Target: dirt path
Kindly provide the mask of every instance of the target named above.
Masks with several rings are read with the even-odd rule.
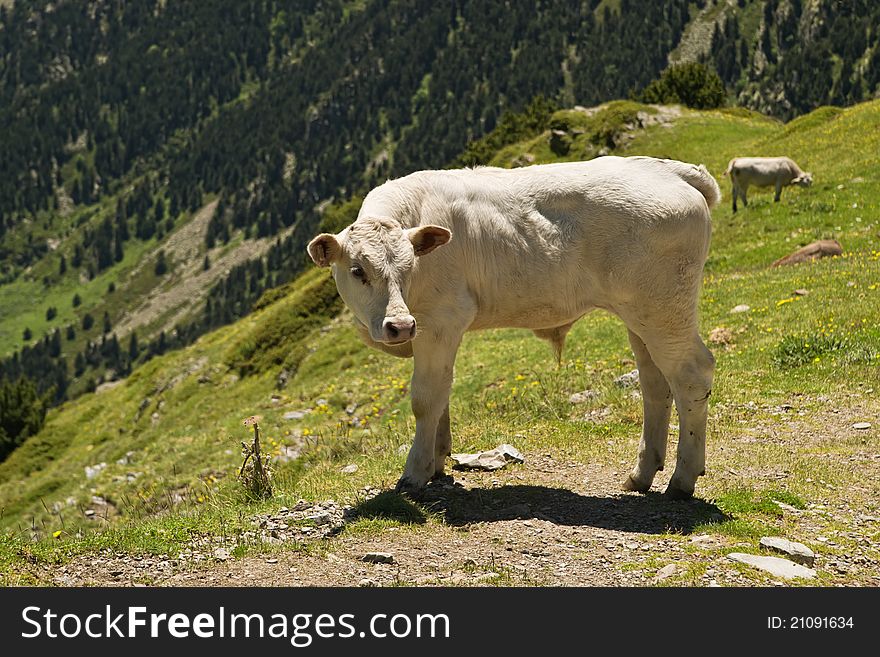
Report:
[[[720,529],[729,518],[713,503],[698,499],[685,502],[669,502],[660,493],[670,473],[662,471],[648,496],[617,491],[625,473],[608,466],[559,460],[548,454],[526,454],[526,464],[491,473],[459,471],[430,485],[420,502],[429,513],[391,493],[366,489],[362,502],[345,508],[332,502],[306,503],[255,522],[255,533],[279,548],[237,560],[209,545],[177,558],[144,558],[104,553],[80,558],[41,575],[56,585],[331,586],[456,585],[648,586],[658,584],[698,586],[786,585],[791,582],[731,562],[726,555],[730,551],[756,552],[754,541]],[[804,510],[783,505],[782,517],[770,520],[781,531],[807,542],[818,553],[814,566],[820,577],[802,584],[880,586],[880,555],[876,538],[880,532],[877,501],[868,490],[839,491],[830,486],[827,498],[812,500]],[[836,426],[864,413],[863,409],[841,417],[836,407],[821,415],[832,424],[801,426],[798,421],[777,423],[742,434],[747,442],[754,434],[772,442],[831,439]],[[874,453],[838,455],[846,463],[857,463],[867,481],[879,481],[880,458]],[[736,480],[768,476],[723,468],[714,476]],[[367,563],[362,558],[373,551],[392,554],[392,563]],[[300,529],[304,518],[316,519],[317,526]],[[371,523],[391,518],[404,524]]]

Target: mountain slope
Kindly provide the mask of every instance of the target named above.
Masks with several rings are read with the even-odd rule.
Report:
[[[508,110],[520,110],[539,95],[566,106],[587,105],[625,96],[649,83],[668,62],[696,58],[712,62],[740,103],[788,118],[827,102],[851,103],[877,94],[877,14],[873,5],[861,3],[837,11],[831,0],[712,2],[547,2],[537,6],[491,2],[312,2],[211,0],[204,3],[28,0],[0,10],[0,138],[6,149],[0,168],[0,350],[0,376],[11,379],[26,371],[59,401],[121,377],[153,355],[188,344],[204,332],[244,316],[264,290],[289,282],[302,268],[301,251],[327,203],[361,193],[386,177],[425,167],[448,166],[471,141],[493,130]],[[184,234],[191,244],[181,252],[173,246]],[[797,75],[804,60],[818,75]],[[144,300],[157,299],[147,313]]]
[[[880,310],[880,241],[877,218],[880,207],[880,166],[876,159],[880,101],[841,110],[821,110],[785,125],[744,110],[705,112],[615,104],[594,111],[566,110],[555,115],[556,126],[568,125],[571,158],[596,148],[589,135],[612,134],[615,154],[650,154],[705,163],[718,178],[735,155],[788,154],[814,173],[811,190],[786,189],[777,205],[768,193],[752,192],[750,207],[734,215],[726,205],[713,214],[713,242],[701,299],[702,334],[709,335],[718,363],[711,410],[710,467],[698,490],[723,512],[702,530],[750,543],[770,530],[804,540],[803,532],[835,532],[835,544],[816,546],[827,559],[848,559],[848,553],[866,556],[846,574],[826,572],[822,583],[866,583],[880,555],[862,547],[862,529],[834,518],[873,513],[880,503],[876,431],[852,430],[853,422],[875,420],[880,409],[873,382],[880,356],[880,333],[872,319]],[[387,489],[398,477],[413,427],[407,397],[410,363],[363,348],[346,318],[330,319],[340,307],[325,272],[313,268],[251,316],[202,337],[190,347],[156,358],[114,388],[79,399],[51,412],[46,427],[0,466],[0,499],[4,500],[2,558],[11,581],[51,580],[50,561],[105,547],[133,554],[175,555],[179,550],[198,550],[205,535],[239,551],[276,549],[253,538],[252,517],[306,500],[362,500],[364,486]],[[511,330],[467,334],[459,356],[452,405],[456,451],[472,451],[511,441],[527,455],[527,463],[504,475],[468,476],[465,481],[494,490],[489,479],[498,476],[513,487],[541,476],[530,467],[548,453],[579,471],[588,462],[603,491],[624,473],[636,453],[641,402],[612,382],[633,367],[623,328],[615,318],[597,311],[577,323],[569,338],[563,365],[557,369],[546,346],[526,332]],[[446,536],[443,517],[410,525],[414,509],[386,495],[344,530],[342,542],[364,535],[392,543],[416,535]],[[267,447],[276,457],[276,495],[264,504],[247,503],[235,478],[240,462],[237,445],[248,436],[242,419],[259,414]],[[844,245],[845,256],[791,268],[768,269],[769,263],[812,239],[834,237]],[[757,502],[772,496],[802,504],[823,504],[837,510],[810,530]],[[498,163],[553,160],[550,131],[500,150]],[[621,109],[666,117],[640,129]],[[587,387],[600,394],[584,405],[571,405],[568,396]],[[476,501],[444,510],[453,525]],[[339,474],[347,463],[359,466],[353,475]],[[730,313],[740,303],[751,307],[746,313]],[[705,563],[686,577],[701,578]],[[578,486],[554,479],[552,486]],[[26,567],[23,554],[39,565]],[[779,426],[798,427],[780,434]]]

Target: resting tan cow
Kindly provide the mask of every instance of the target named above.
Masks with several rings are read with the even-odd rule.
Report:
[[[808,187],[812,185],[812,174],[801,170],[795,162],[787,157],[752,157],[748,158],[735,158],[730,161],[724,174],[730,176],[732,184],[732,204],[733,212],[737,212],[737,195],[741,196],[744,205],[748,207],[747,194],[748,186],[764,187],[775,186],[775,203],[780,200],[781,191],[784,186],[793,185]]]
[[[414,356],[411,399],[416,422],[415,436],[398,490],[417,489],[442,472],[451,448],[449,396],[456,353],[465,331],[498,327],[527,327],[560,348],[570,325],[596,307],[615,313],[624,321],[637,362],[643,394],[644,424],[637,463],[623,487],[646,492],[664,463],[672,399],[680,415],[680,434],[676,467],[666,492],[676,498],[692,496],[697,477],[704,473],[707,408],[715,361],[698,334],[697,298],[710,239],[710,208],[720,200],[718,185],[704,167],[674,161],[640,157],[605,157],[586,162],[552,164],[509,170],[493,168],[419,172],[381,185],[367,196],[356,221],[337,235],[321,234],[311,241],[307,250],[316,264],[331,267],[338,289],[368,343],[399,356]]]

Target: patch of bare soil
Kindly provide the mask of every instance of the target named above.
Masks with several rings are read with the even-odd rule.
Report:
[[[218,280],[229,273],[233,267],[265,253],[277,239],[283,239],[290,229],[270,238],[244,241],[235,247],[224,251],[222,246],[207,252],[211,265],[207,271],[203,269],[203,257],[202,247],[207,227],[217,205],[216,201],[206,205],[186,224],[170,236],[162,246],[168,260],[174,264],[174,270],[163,284],[152,289],[141,301],[137,307],[125,314],[116,330],[121,335],[152,325],[161,320],[161,325],[153,326],[155,334],[162,330],[169,331],[183,319],[191,315],[205,297],[209,288]],[[153,267],[155,259],[147,256],[132,273],[130,278],[135,279],[143,267]]]
[[[668,60],[670,64],[679,64],[696,61],[703,55],[707,53],[711,45],[712,34],[716,23],[722,22],[726,15],[727,11],[733,7],[735,0],[725,0],[726,6],[722,6],[720,10],[716,12],[716,5],[721,3],[707,3],[696,18],[689,23],[676,48],[669,53]],[[709,13],[715,13],[710,19]]]

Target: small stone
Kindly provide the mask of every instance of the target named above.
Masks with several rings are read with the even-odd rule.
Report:
[[[351,474],[355,473],[358,469],[358,465],[354,464],[349,464],[341,469],[342,474]]]
[[[213,553],[214,558],[219,561],[224,561],[230,559],[230,554],[227,549],[221,548],[216,548]]]
[[[690,538],[692,543],[702,548],[711,548],[716,546],[720,543],[717,538],[710,535],[697,535]]]
[[[757,568],[778,577],[786,579],[792,579],[801,578],[810,579],[816,577],[816,571],[812,569],[785,559],[777,557],[761,556],[743,553],[731,553],[727,555],[730,560]]]
[[[852,425],[853,430],[854,429],[859,430],[866,430],[871,428],[871,423],[867,422],[857,422]]]
[[[656,582],[662,581],[671,577],[677,573],[679,569],[677,565],[673,563],[666,565],[658,571],[654,579],[655,583]]]
[[[632,388],[639,384],[639,371],[636,369],[617,377],[614,381],[615,385],[622,388]]]
[[[394,559],[393,554],[381,552],[370,552],[362,557],[362,561],[370,563],[385,563],[387,564],[394,563]]]
[[[364,578],[359,581],[358,584],[359,587],[376,587],[377,583],[373,580],[368,578]]]
[[[815,553],[806,546],[806,545],[779,537],[762,537],[760,540],[760,545],[765,548],[788,555],[795,562],[809,566],[813,565],[815,558]]]
[[[805,296],[809,294],[809,290],[801,288],[793,290],[793,294],[797,296]]]
[[[750,310],[750,306],[743,304],[739,304],[733,308],[730,312],[733,314],[747,312]]]
[[[87,479],[93,479],[107,466],[106,462],[102,462],[92,466],[85,466],[85,474]]]
[[[580,392],[574,393],[570,396],[569,401],[572,405],[582,404],[597,398],[601,395],[599,392],[591,390],[585,390]]]
[[[410,450],[411,446],[411,444],[403,444],[398,447],[397,452],[399,455],[403,455],[407,454]]]
[[[720,345],[725,345],[730,344],[733,340],[733,334],[731,330],[723,327],[717,327],[711,331],[708,338],[710,343]]]
[[[482,452],[474,454],[468,453],[457,453],[451,455],[451,459],[455,462],[457,467],[469,469],[487,470],[488,471],[496,470],[505,467],[509,462],[524,463],[524,457],[521,452],[512,446],[505,443],[492,450]]]
[[[320,512],[309,516],[305,519],[312,521],[317,525],[322,525],[326,524],[330,522],[331,518],[330,514],[326,512]]]
[[[270,558],[266,559],[266,561],[267,564],[276,564],[278,563],[278,559],[276,558]]]
[[[283,414],[282,419],[287,420],[298,420],[303,418],[309,411],[302,410],[304,411],[293,411],[287,412]]]

